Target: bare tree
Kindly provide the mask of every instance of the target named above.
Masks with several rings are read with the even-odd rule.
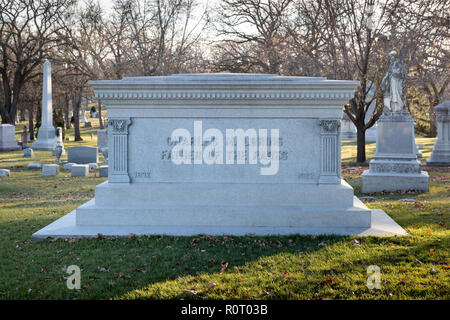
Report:
[[[24,107],[27,111],[28,115],[28,130],[30,134],[30,140],[34,140],[34,134],[35,128],[34,121],[36,116],[37,110],[41,103],[42,95],[42,74],[41,70],[36,70],[37,75],[32,78],[25,83],[22,91],[21,92],[20,102]]]
[[[306,75],[322,75],[332,79],[356,79],[360,81],[360,85],[355,92],[355,96],[344,107],[344,111],[357,128],[357,162],[366,162],[365,143],[365,132],[376,123],[382,112],[382,99],[377,99],[380,95],[380,84],[381,76],[385,69],[384,59],[389,49],[389,43],[384,35],[388,30],[393,12],[398,8],[400,0],[387,0],[375,7],[374,0],[319,0],[315,1],[299,0],[296,4],[296,25],[290,27],[293,52],[292,56],[301,61],[298,67],[291,66],[296,63],[291,60],[289,70],[306,73]],[[369,106],[376,100],[376,108],[369,114]],[[376,92],[371,96],[370,91]]]
[[[215,49],[217,57],[216,66],[217,70],[253,72],[276,73],[282,72],[282,67],[285,61],[286,38],[290,35],[286,26],[293,0],[222,0],[215,21],[215,27],[217,31],[217,35],[220,39],[216,45]]]
[[[114,9],[115,13],[114,21],[120,21],[120,29],[117,25],[108,30],[121,30],[128,38],[125,42],[121,36],[122,43],[119,42],[118,36],[113,32],[109,31],[109,42],[116,61],[123,58],[122,54],[125,55],[125,59],[136,74],[145,75],[164,75],[182,70],[190,69],[185,66],[191,62],[195,63],[200,50],[196,50],[202,33],[207,26],[209,21],[206,8],[199,17],[192,12],[199,4],[194,0],[160,0],[144,1],[116,0]],[[122,46],[124,42],[129,46],[130,50],[119,50],[119,46]]]
[[[25,83],[36,75],[33,71],[40,67],[44,59],[48,57],[49,52],[59,43],[58,32],[65,27],[66,18],[71,13],[70,8],[73,4],[74,0],[0,0],[0,70],[4,100],[0,107],[0,113],[3,123],[9,123],[14,124],[21,91]]]
[[[448,43],[448,37],[450,29],[450,19],[448,13],[448,9],[450,6],[450,0],[431,0],[417,1],[407,0],[405,4],[396,12],[395,21],[395,27],[404,35],[396,40],[396,44],[403,56],[407,57],[407,61],[410,68],[409,79],[409,88],[408,93],[413,98],[409,100],[425,100],[423,105],[419,105],[419,109],[424,110],[428,114],[430,127],[430,137],[435,137],[437,134],[437,129],[436,116],[434,107],[442,102],[448,92],[447,90],[450,79],[448,71],[450,64],[450,55]]]

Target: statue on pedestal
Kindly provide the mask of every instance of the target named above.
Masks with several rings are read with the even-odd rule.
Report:
[[[405,88],[407,71],[404,63],[396,52],[392,51],[389,55],[390,63],[388,71],[382,81],[382,88],[384,95],[384,105],[383,114],[378,121],[376,151],[373,158],[369,164],[369,170],[365,170],[362,175],[362,182],[361,189],[362,193],[371,193],[387,191],[403,191],[414,190],[429,191],[429,177],[427,172],[421,170],[421,163],[416,158],[421,155],[415,143],[414,126],[414,122],[409,113],[406,107],[406,99]]]
[[[389,55],[390,59],[390,63],[388,71],[384,77],[382,81],[382,88],[384,95],[384,113],[400,113],[406,111],[406,96],[405,92],[407,72],[406,68],[404,63],[399,56],[396,51],[391,51]]]

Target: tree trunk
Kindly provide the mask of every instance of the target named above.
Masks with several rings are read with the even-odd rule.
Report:
[[[102,117],[102,107],[101,100],[98,100],[98,107],[99,121],[100,129],[104,129],[104,127]]]
[[[365,163],[366,161],[365,139],[365,130],[362,128],[357,128],[357,163]]]
[[[69,116],[69,106],[70,100],[68,96],[69,95],[65,95],[65,104],[63,109],[64,113],[65,125],[67,130],[71,128],[71,120]]]
[[[12,105],[11,100],[11,91],[9,78],[5,70],[2,74],[3,94],[4,102],[0,107],[0,115],[2,119],[2,123],[5,124],[10,124],[15,125],[15,117],[11,118],[10,113]]]
[[[79,115],[80,113],[80,105],[81,101],[80,97],[75,98],[75,96],[72,96],[72,102],[74,121],[74,127],[75,141],[82,141],[83,139],[81,138],[80,129]]]
[[[20,108],[20,115],[19,120],[21,121],[25,121],[25,109],[26,109],[24,105],[22,104]]]
[[[28,108],[29,121],[29,125],[30,141],[33,141],[34,139],[34,129],[33,112],[33,108],[34,107],[30,106]]]
[[[429,136],[432,138],[436,137],[437,135],[437,128],[436,115],[434,111],[434,107],[431,105],[429,109],[430,127],[430,132]]]

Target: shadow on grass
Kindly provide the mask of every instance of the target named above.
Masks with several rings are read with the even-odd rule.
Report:
[[[425,263],[432,262],[424,253],[437,244],[434,239],[420,239],[420,243],[409,243],[411,237],[370,237],[358,239],[367,247],[374,246],[387,247],[390,251],[373,249],[354,248],[351,240],[355,237],[327,236],[312,237],[295,235],[263,237],[255,236],[233,237],[215,237],[203,235],[188,237],[159,236],[70,240],[30,242],[31,234],[68,212],[68,208],[80,205],[75,203],[58,206],[52,201],[43,203],[26,221],[18,215],[16,220],[0,224],[0,237],[2,245],[0,256],[5,271],[0,286],[0,297],[6,298],[73,299],[104,299],[115,298],[160,299],[175,292],[170,298],[183,299],[212,298],[206,289],[211,281],[221,282],[222,289],[217,288],[219,296],[246,299],[246,295],[238,290],[247,286],[252,287],[253,283],[246,284],[239,282],[240,277],[257,278],[262,283],[255,294],[258,299],[294,299],[297,292],[303,298],[313,298],[315,292],[330,298],[339,298],[346,295],[344,285],[327,283],[329,277],[336,277],[329,269],[335,266],[339,273],[355,273],[366,279],[366,267],[371,264],[393,266],[418,259]],[[427,226],[433,221],[424,221],[423,216],[430,208],[413,208],[419,211],[412,215],[402,203],[393,208],[391,216],[403,226]],[[75,264],[81,267],[83,287],[79,290],[68,290],[64,279],[67,266]],[[186,278],[200,289],[200,294],[193,296],[184,292],[184,288],[190,290],[190,286],[180,285],[180,278]],[[280,281],[287,270],[292,275],[300,269],[305,269],[305,276],[300,275],[291,283]],[[364,282],[356,284],[363,294],[369,294]],[[303,260],[305,255],[314,260],[311,271],[307,270],[312,262]],[[442,245],[448,244],[448,237],[441,237]],[[404,290],[397,282],[392,290]],[[400,248],[390,248],[390,242],[394,242]],[[223,275],[219,272],[226,263],[227,267]],[[329,262],[319,260],[331,255]],[[273,293],[262,295],[263,289]],[[305,285],[308,293],[304,297]],[[50,208],[54,212],[49,216]]]
[[[248,236],[242,237],[216,237],[202,235],[189,237],[150,236],[146,237],[82,239],[77,241],[62,240],[33,242],[29,241],[20,241],[20,252],[11,244],[1,252],[12,255],[6,264],[5,274],[9,279],[0,286],[14,286],[12,279],[17,278],[20,274],[13,269],[15,265],[29,265],[26,273],[20,272],[27,278],[24,285],[36,291],[32,298],[92,298],[105,299],[123,296],[133,290],[181,277],[198,276],[206,273],[219,274],[221,263],[228,263],[228,270],[244,267],[256,260],[282,254],[296,254],[300,251],[305,252],[313,252],[320,249],[319,243],[324,242],[330,244],[337,243],[347,237],[331,236],[311,237],[307,236],[259,237]],[[18,232],[27,233],[28,237],[38,229],[54,220],[50,217],[29,219],[24,227],[22,220],[0,224],[0,231],[2,242],[14,239],[17,243],[22,237],[17,237]],[[88,285],[79,291],[68,290],[61,276],[68,276],[62,271],[67,265],[78,264],[82,270],[83,283]],[[41,282],[46,278],[52,278],[51,285]],[[11,297],[22,298],[21,293],[14,292]],[[60,214],[56,213],[54,218],[59,218]],[[40,270],[45,268],[45,275]]]

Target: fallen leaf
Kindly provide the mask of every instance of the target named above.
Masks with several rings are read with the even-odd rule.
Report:
[[[221,268],[219,274],[222,274],[227,268],[229,264],[230,263],[226,262],[221,264]]]
[[[216,285],[216,283],[211,283],[208,285],[208,289],[211,289],[215,287]]]
[[[194,290],[189,290],[183,289],[182,292],[187,293],[185,294],[191,295],[193,296],[198,294],[198,291]]]

